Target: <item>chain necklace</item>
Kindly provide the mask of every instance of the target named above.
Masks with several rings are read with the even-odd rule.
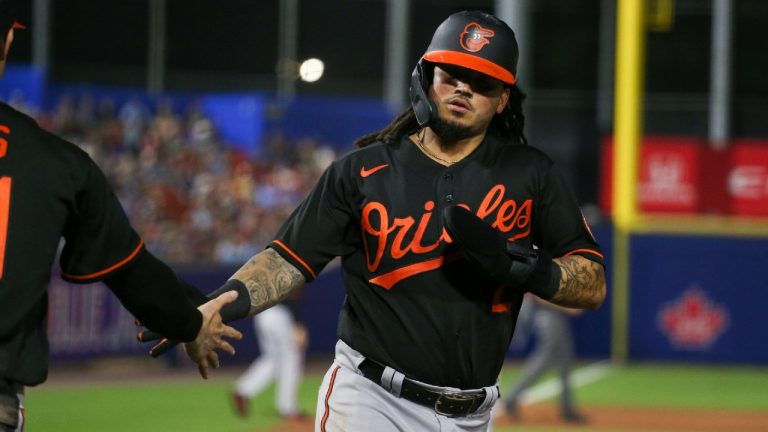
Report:
[[[434,159],[450,166],[460,161],[458,160],[452,161],[441,158],[437,156],[428,150],[427,149],[423,142],[422,137],[425,133],[425,129],[422,129],[422,131],[416,135],[416,142],[419,147],[425,154]]]

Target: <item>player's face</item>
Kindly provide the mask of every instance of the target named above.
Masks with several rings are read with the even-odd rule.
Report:
[[[494,115],[502,112],[509,98],[510,91],[501,81],[476,71],[461,67],[442,64],[435,66],[433,83],[430,89],[430,96],[437,105],[441,120],[452,126],[467,130],[470,136],[484,132],[490,123]]]

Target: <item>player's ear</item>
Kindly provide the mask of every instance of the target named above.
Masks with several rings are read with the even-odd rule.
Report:
[[[500,97],[499,103],[496,109],[496,114],[500,114],[503,112],[509,101],[510,96],[510,92],[511,92],[509,87],[505,87]]]

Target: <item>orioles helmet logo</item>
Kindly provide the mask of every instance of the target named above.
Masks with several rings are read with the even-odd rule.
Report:
[[[475,22],[473,22],[466,25],[460,36],[460,44],[462,48],[470,52],[478,52],[486,45],[490,44],[489,38],[494,37],[495,33],[493,30],[484,28]]]

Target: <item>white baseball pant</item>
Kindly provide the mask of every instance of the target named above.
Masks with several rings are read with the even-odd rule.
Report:
[[[357,367],[364,360],[364,356],[342,341],[337,341],[334,362],[326,374],[319,390],[315,422],[315,432],[341,432],[354,431],[387,432],[397,431],[406,432],[421,431],[460,432],[487,432],[491,416],[491,409],[499,397],[498,386],[485,387],[487,396],[482,405],[473,413],[465,417],[447,417],[439,414],[432,408],[420,405],[395,395],[363,376]],[[439,387],[419,383],[435,391],[459,391],[455,388]]]
[[[288,308],[282,304],[278,304],[254,316],[254,328],[257,336],[261,354],[249,367],[236,382],[236,392],[241,395],[250,398],[259,393],[275,379],[277,385],[276,398],[276,408],[283,417],[298,414],[297,394],[301,379],[304,357],[304,348],[297,345],[294,334],[294,322]]]

